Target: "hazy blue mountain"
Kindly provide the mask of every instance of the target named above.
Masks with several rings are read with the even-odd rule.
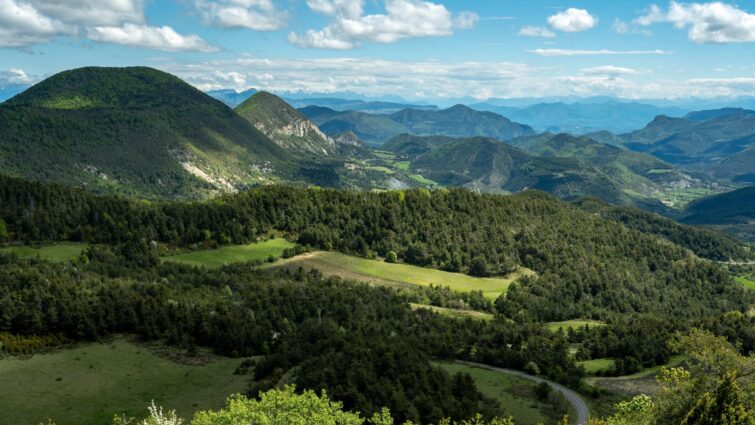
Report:
[[[356,99],[324,98],[306,98],[302,99],[286,98],[285,100],[295,108],[302,108],[310,106],[315,106],[326,107],[338,111],[346,111],[351,110],[369,113],[375,113],[390,114],[407,108],[436,110],[438,106],[432,105],[428,105],[405,103],[401,103],[378,101],[367,101]]]
[[[209,95],[221,101],[232,108],[234,108],[242,103],[248,99],[258,91],[254,89],[249,89],[244,91],[238,92],[234,90],[230,89],[221,89],[219,90],[212,90],[205,92]]]
[[[491,111],[501,114],[515,121],[525,123],[539,131],[562,132],[568,132],[574,134],[583,134],[605,130],[616,133],[627,132],[641,128],[649,121],[658,115],[683,116],[688,110],[672,107],[660,107],[644,103],[607,101],[602,103],[567,103],[563,102],[549,103],[539,103],[522,107],[504,106],[498,106],[488,103],[471,104],[474,109]]]

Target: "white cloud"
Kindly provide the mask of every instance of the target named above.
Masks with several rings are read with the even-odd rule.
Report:
[[[570,8],[566,10],[553,15],[548,18],[548,22],[551,27],[557,30],[565,32],[579,32],[591,29],[597,25],[598,19],[590,14],[586,9]]]
[[[223,27],[229,27],[244,28],[259,31],[273,31],[285,27],[287,17],[286,13],[279,11],[270,0],[222,0],[218,1],[196,0],[195,5],[200,12],[204,20],[208,24]]]
[[[642,74],[643,71],[632,68],[616,66],[612,65],[606,65],[604,66],[600,66],[585,68],[581,70],[583,75],[617,77],[623,75],[635,75]]]
[[[755,78],[693,79],[650,79],[651,73],[641,70],[610,65],[582,69],[577,76],[558,74],[557,69],[510,62],[472,62],[450,63],[428,61],[418,62],[347,58],[309,59],[275,59],[246,56],[234,59],[221,59],[196,63],[173,62],[160,63],[159,67],[183,78],[203,90],[222,88],[246,89],[252,87],[278,92],[296,91],[314,93],[352,92],[370,96],[400,94],[408,99],[439,101],[471,96],[476,98],[501,97],[588,96],[602,95],[633,99],[755,95]]]
[[[518,35],[522,36],[537,37],[552,38],[556,36],[556,34],[550,30],[544,27],[528,26],[524,26],[519,31]]]
[[[289,41],[301,47],[344,50],[359,47],[362,42],[391,43],[408,38],[451,35],[454,29],[468,29],[474,27],[480,18],[472,12],[462,12],[456,18],[441,4],[420,0],[385,0],[386,14],[364,15],[363,0],[308,0],[307,4],[314,11],[331,17],[332,21],[321,30],[310,30],[303,34],[289,33]]]
[[[614,32],[621,35],[634,34],[639,34],[649,36],[653,33],[647,29],[638,26],[636,21],[631,24],[617,18],[614,21],[612,28]]]
[[[6,71],[0,71],[0,89],[8,85],[13,85],[17,84],[24,85],[32,83],[35,80],[24,71],[20,69],[15,68],[11,68]]]
[[[644,15],[635,20],[638,25],[647,26],[657,23],[664,22],[672,23],[677,29],[688,29],[688,38],[696,43],[720,43],[755,42],[755,14],[744,11],[735,6],[720,2],[700,3],[680,3],[672,1],[665,13],[658,5],[652,5]]]
[[[580,56],[603,55],[657,55],[670,54],[670,52],[662,50],[628,50],[624,51],[608,50],[583,50],[561,49],[536,49],[534,50],[529,50],[529,52],[544,56]]]
[[[170,27],[153,27],[146,25],[143,0],[0,0],[0,47],[19,48],[48,42],[60,36],[84,36],[93,40],[168,51],[190,50],[205,51],[217,51],[196,35],[181,35]]]

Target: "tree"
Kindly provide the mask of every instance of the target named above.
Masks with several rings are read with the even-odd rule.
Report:
[[[1,242],[7,239],[9,235],[8,234],[7,228],[5,223],[0,217],[0,242]]]
[[[386,254],[385,261],[388,263],[396,263],[398,258],[397,257],[397,253],[394,251],[390,251]]]
[[[470,267],[469,274],[473,276],[481,277],[485,277],[489,275],[488,262],[482,257],[476,257],[472,262]]]

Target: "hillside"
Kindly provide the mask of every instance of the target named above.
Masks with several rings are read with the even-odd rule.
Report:
[[[404,135],[395,138],[384,145],[384,149],[394,152],[402,159],[410,161],[410,169],[431,180],[447,186],[463,186],[487,192],[515,192],[530,188],[540,189],[563,199],[572,199],[582,196],[594,196],[614,204],[626,204],[657,211],[666,211],[665,207],[655,198],[662,187],[678,184],[686,184],[688,177],[672,167],[654,158],[590,140],[562,134],[555,136],[546,133],[542,135],[521,137],[511,141],[519,146],[528,146],[527,151],[487,138],[456,139],[444,137],[423,137]]]
[[[352,131],[362,140],[375,146],[380,145],[401,134],[432,135],[454,137],[471,137],[482,136],[504,140],[535,133],[529,126],[512,122],[503,116],[489,112],[479,112],[462,105],[458,105],[444,110],[420,109],[406,109],[389,115],[379,114],[371,114],[355,111],[339,111],[317,106],[311,106],[299,109],[303,114],[316,123],[323,131],[329,135],[346,131]]]
[[[755,164],[748,165],[740,162],[735,169],[720,165],[727,159],[755,146],[755,112],[736,108],[723,108],[725,109],[693,112],[682,118],[657,117],[644,128],[621,136],[625,146],[633,150],[648,153],[672,164],[692,170],[703,172],[720,179],[734,180],[743,175],[755,172]]]
[[[294,155],[333,155],[336,149],[335,142],[323,133],[317,126],[298,111],[277,96],[266,92],[258,92],[235,108],[236,112],[282,148]]]
[[[173,76],[153,69],[137,68],[82,68],[54,75],[0,105],[0,168],[7,174],[33,179],[85,186],[95,191],[104,191],[155,197],[191,198],[219,192],[233,191],[248,185],[272,181],[291,172],[283,150],[226,106]]]
[[[469,105],[475,109],[496,112],[518,122],[527,123],[539,131],[566,132],[577,134],[582,134],[604,130],[616,133],[623,133],[642,128],[650,120],[659,115],[682,116],[686,110],[673,107],[661,107],[653,105],[634,102],[623,102],[611,101],[599,102],[591,100],[587,101],[568,103],[564,102],[538,103],[521,107],[507,106],[498,106],[488,103],[482,103]]]
[[[709,225],[735,236],[755,243],[755,187],[747,187],[741,189],[701,199],[691,203],[686,209],[682,222],[699,225]]]

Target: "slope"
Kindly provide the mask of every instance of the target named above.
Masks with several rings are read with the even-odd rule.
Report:
[[[335,153],[335,143],[327,136],[312,122],[303,115],[280,98],[267,92],[258,92],[238,106],[235,111],[282,148],[295,155],[331,155]]]
[[[741,189],[701,199],[692,203],[686,208],[683,222],[693,224],[710,225],[731,235],[755,243],[755,187],[747,187]]]
[[[0,168],[7,174],[33,179],[83,186],[96,191],[107,191],[153,197],[193,198],[213,193],[232,191],[250,184],[272,181],[291,171],[281,149],[229,108],[173,76],[150,68],[98,68],[90,67],[63,72],[47,79],[0,105]]]

